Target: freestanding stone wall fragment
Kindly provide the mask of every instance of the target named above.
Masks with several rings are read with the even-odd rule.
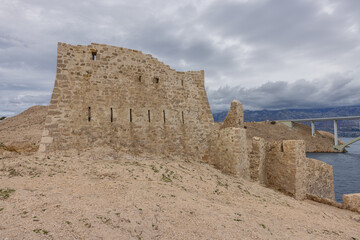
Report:
[[[266,183],[265,161],[266,159],[266,143],[264,139],[259,137],[253,137],[252,142],[252,149],[250,152],[250,171],[251,179],[255,181],[259,181],[259,183],[264,184]]]
[[[326,198],[335,201],[334,185],[333,168],[332,166],[321,161],[315,159],[307,158],[306,161],[306,190],[307,194],[316,196],[320,198]]]
[[[213,164],[224,172],[240,176],[245,179],[249,179],[249,163],[247,151],[246,146],[246,129],[236,128],[231,127],[229,128],[221,129],[218,133],[214,155],[214,159]]]
[[[202,155],[207,149],[207,138],[211,131],[214,122],[204,86],[204,71],[177,72],[150,55],[134,50],[98,44],[93,44],[86,46],[75,46],[59,42],[58,49],[56,79],[40,146],[39,151],[43,152],[70,148],[83,149],[94,146],[109,145],[115,148],[127,149],[134,152],[148,151],[156,153],[170,153],[196,155]]]
[[[226,118],[226,120],[219,130],[213,130],[208,142],[209,148],[208,154],[211,162],[213,164],[224,172],[240,176],[245,179],[250,179],[250,164],[247,150],[246,133],[246,129],[243,128],[241,124],[243,120],[243,114],[242,105],[239,101],[235,100],[231,102],[231,107]]]
[[[229,111],[224,121],[224,123],[222,127],[220,128],[235,127],[243,127],[244,119],[244,115],[243,106],[240,101],[236,100],[234,100],[231,102],[231,106]]]
[[[295,199],[302,200],[306,198],[306,184],[305,186],[306,168],[305,141],[300,140],[284,140],[286,141],[280,142],[269,143],[267,147],[266,168],[266,185],[273,188],[291,195],[294,196]]]
[[[252,143],[251,149],[249,153],[250,163],[250,169],[251,179],[267,186],[289,194],[297,199],[302,200],[307,197],[311,199],[319,199],[323,202],[335,202],[333,175],[333,171],[332,166],[318,160],[306,158],[305,145],[304,141],[292,140],[288,140],[280,142],[267,142],[263,139],[258,137],[254,137]]]

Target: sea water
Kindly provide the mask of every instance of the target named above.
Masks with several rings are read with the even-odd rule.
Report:
[[[317,159],[322,161],[333,166],[334,178],[335,197],[337,202],[342,202],[342,195],[352,193],[360,193],[360,140],[347,148],[348,153],[307,153],[307,157]],[[342,141],[345,142],[352,140],[351,138],[341,138]]]

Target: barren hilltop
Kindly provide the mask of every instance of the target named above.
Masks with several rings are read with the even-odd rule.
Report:
[[[211,165],[190,157],[144,153],[136,155],[126,151],[116,151],[109,147],[90,148],[83,151],[71,150],[46,153],[35,153],[38,147],[47,110],[47,106],[36,106],[16,116],[0,122],[0,223],[0,237],[7,239],[157,239],[347,239],[351,240],[360,239],[360,214],[307,200],[300,201],[251,181],[223,173]],[[307,151],[311,150],[310,146],[321,140],[331,142],[331,135],[317,134],[313,143],[306,139],[311,130],[298,124],[293,130],[279,124],[261,123],[246,123],[248,137],[259,136],[267,140],[302,139],[307,140]]]

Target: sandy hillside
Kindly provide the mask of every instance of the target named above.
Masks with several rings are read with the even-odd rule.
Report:
[[[35,106],[28,109],[20,114],[10,118],[8,118],[0,122],[0,151],[5,149],[13,151],[26,152],[32,152],[37,151],[41,137],[42,132],[46,117],[48,106]]]
[[[17,155],[0,159],[0,237],[6,239],[303,239],[360,239],[360,214],[310,201],[299,201],[254,183],[221,173],[210,165],[197,161],[168,156],[154,156],[148,155],[134,156],[104,148],[100,148],[79,153],[71,151],[48,154]]]
[[[283,124],[276,122],[274,124],[263,122],[255,122],[257,123],[246,122],[245,125],[247,129],[247,138],[250,142],[253,136],[261,137],[268,141],[293,140],[305,140],[306,144],[306,152],[334,152],[333,146],[334,142],[334,137],[332,133],[321,131],[316,131],[314,137],[311,136],[311,128],[308,126],[303,124],[295,123],[293,128],[289,128]]]

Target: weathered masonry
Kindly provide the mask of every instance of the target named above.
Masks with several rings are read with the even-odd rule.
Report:
[[[98,44],[93,44],[86,46],[75,46],[63,43],[58,43],[58,50],[56,79],[39,151],[43,152],[71,148],[83,149],[94,146],[109,145],[115,148],[129,149],[131,151],[148,151],[158,153],[183,153],[191,155],[202,155],[207,149],[206,139],[210,133],[214,122],[209,105],[204,85],[204,71],[177,72],[148,54],[144,54],[139,51]]]

